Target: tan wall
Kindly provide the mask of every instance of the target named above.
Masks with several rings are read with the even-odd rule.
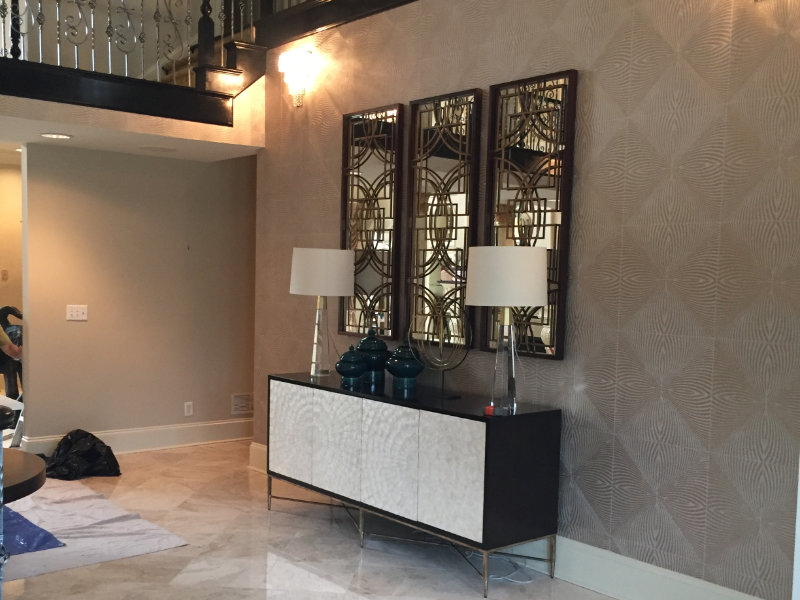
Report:
[[[800,260],[796,249],[800,234],[800,78],[800,17],[795,0],[663,1],[423,0],[318,34],[300,43],[313,43],[329,63],[302,108],[293,108],[276,68],[280,48],[270,52],[267,78],[267,149],[260,158],[256,272],[256,441],[266,441],[266,377],[270,372],[303,371],[309,363],[314,301],[287,294],[292,246],[334,247],[339,244],[341,114],[466,89],[572,68],[579,69],[575,180],[566,358],[561,362],[527,359],[523,366],[522,395],[564,409],[560,533],[570,538],[769,599],[787,599],[790,593],[800,425]],[[487,389],[492,358],[476,350],[447,380],[453,388]]]
[[[17,157],[16,164],[4,164],[0,160],[0,273],[5,270],[8,274],[8,278],[4,282],[0,276],[0,306],[12,305],[22,309],[22,196],[21,168]]]
[[[25,244],[27,248],[24,310],[26,319],[25,368],[26,436],[60,435],[74,428],[95,431],[230,419],[230,394],[250,391],[252,380],[254,209],[254,160],[247,158],[212,164],[28,145],[26,159]],[[88,304],[88,322],[66,322],[66,304]],[[183,417],[183,401],[194,401],[194,417]]]

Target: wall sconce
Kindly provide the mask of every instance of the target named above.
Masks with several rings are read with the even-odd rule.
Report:
[[[281,54],[279,58],[278,69],[284,76],[284,80],[292,97],[294,107],[301,107],[306,90],[310,88],[317,73],[317,68],[315,58],[311,51],[307,50],[291,50]]]

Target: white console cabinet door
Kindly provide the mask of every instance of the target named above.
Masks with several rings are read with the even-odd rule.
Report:
[[[477,542],[483,542],[484,477],[485,459],[486,427],[483,422],[423,411],[420,415],[419,440],[420,456],[425,458],[419,464],[419,488],[418,521]]]
[[[268,459],[269,468],[276,473],[304,482],[310,482],[312,473],[312,450],[313,388],[295,385],[273,380],[270,386],[269,411],[269,436]]]
[[[362,422],[362,447],[361,502],[412,520],[417,520],[418,438],[419,414],[418,410],[365,399],[363,403]]]
[[[321,390],[314,390],[313,407],[313,440],[312,485],[354,500],[360,500],[361,422],[362,398]]]

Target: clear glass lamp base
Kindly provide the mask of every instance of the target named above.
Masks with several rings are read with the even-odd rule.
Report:
[[[328,322],[327,299],[323,296],[318,296],[316,312],[314,337],[310,373],[311,377],[326,377],[332,375],[331,348],[331,343]]]
[[[517,410],[516,375],[518,359],[515,343],[514,330],[509,308],[503,308],[503,322],[500,327],[497,343],[496,359],[493,379],[492,398],[492,405],[497,415],[515,415]]]

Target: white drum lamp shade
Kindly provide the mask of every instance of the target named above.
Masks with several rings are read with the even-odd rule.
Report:
[[[465,305],[503,307],[542,306],[548,304],[547,285],[547,250],[542,247],[514,246],[480,246],[469,248]]]
[[[290,288],[290,294],[321,296],[352,296],[354,291],[354,265],[355,255],[353,250],[324,249],[310,248],[293,248]]]

